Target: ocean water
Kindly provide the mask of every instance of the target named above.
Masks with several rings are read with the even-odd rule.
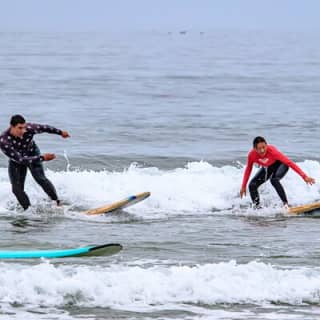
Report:
[[[287,217],[274,190],[268,182],[260,188],[264,209],[257,211],[250,209],[250,198],[240,199],[238,195],[248,151],[255,136],[262,135],[300,165],[302,169],[318,181],[313,187],[308,186],[291,169],[283,181],[290,203],[299,204],[320,200],[319,136],[320,58],[319,35],[315,33],[217,30],[201,33],[193,31],[185,34],[165,32],[117,33],[0,33],[0,129],[6,130],[11,114],[21,113],[31,122],[49,124],[70,132],[71,138],[66,140],[54,135],[39,134],[34,138],[43,152],[55,152],[58,159],[44,164],[47,176],[52,180],[65,204],[63,208],[55,208],[28,174],[26,188],[33,205],[27,212],[22,212],[12,194],[7,171],[7,158],[0,154],[0,250],[67,248],[91,244],[121,243],[124,248],[118,255],[92,258],[82,257],[56,260],[0,261],[0,319],[184,319],[188,320],[227,319],[318,319],[320,312],[320,232],[319,219],[310,217]],[[151,191],[150,198],[123,211],[97,217],[85,216],[83,210],[106,204],[143,191]]]

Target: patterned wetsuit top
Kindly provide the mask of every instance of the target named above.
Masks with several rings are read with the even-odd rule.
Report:
[[[38,154],[38,148],[36,144],[33,140],[33,135],[41,133],[48,133],[60,135],[62,134],[62,131],[58,129],[51,126],[45,125],[27,123],[26,131],[22,138],[16,137],[10,134],[10,128],[8,129],[0,135],[0,148],[9,159],[18,163],[27,165],[37,161],[43,161],[43,157]]]

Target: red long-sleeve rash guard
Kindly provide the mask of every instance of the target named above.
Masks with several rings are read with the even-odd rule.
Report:
[[[262,156],[257,153],[255,149],[251,150],[248,155],[247,165],[243,177],[242,188],[246,188],[248,180],[250,176],[254,162],[264,167],[268,167],[278,160],[294,170],[297,173],[304,179],[307,175],[292,161],[282,153],[275,147],[271,145],[267,145],[267,149],[266,154]]]

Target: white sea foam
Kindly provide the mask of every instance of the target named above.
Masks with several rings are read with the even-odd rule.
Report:
[[[240,207],[249,207],[250,203],[249,195],[243,199],[239,199],[239,191],[244,169],[233,166],[216,167],[206,162],[190,162],[183,168],[178,168],[169,171],[161,170],[155,167],[141,168],[133,164],[126,170],[120,172],[100,171],[66,171],[54,172],[47,169],[47,174],[57,188],[59,195],[68,202],[80,208],[91,208],[122,199],[129,195],[144,191],[150,191],[152,195],[146,201],[125,210],[142,218],[150,216],[156,218],[165,215],[180,215],[197,213],[214,214],[221,212],[231,214],[261,214]],[[313,186],[307,186],[301,178],[294,172],[290,170],[286,177],[282,180],[290,202],[296,204],[306,203],[319,200],[320,196],[320,183]],[[269,182],[260,187],[262,201],[267,209],[263,214],[272,213],[279,213],[280,201],[275,191]],[[0,168],[0,209],[4,210],[16,201],[11,191],[6,169]],[[33,203],[41,202],[47,197],[40,188],[29,176],[26,185],[26,189]],[[299,164],[302,169],[320,182],[320,164],[315,161],[305,161]],[[278,208],[272,210],[276,204]]]
[[[45,262],[34,266],[12,264],[0,263],[0,299],[2,303],[16,303],[27,305],[54,307],[73,305],[88,307],[107,307],[135,311],[172,308],[185,309],[184,304],[212,305],[221,304],[254,304],[263,305],[273,303],[300,305],[307,303],[320,303],[320,270],[304,268],[288,269],[280,269],[270,265],[253,261],[247,264],[238,264],[234,261],[220,263],[191,266],[160,266],[145,268],[132,265],[111,265],[107,267],[101,267],[69,265],[56,265]]]

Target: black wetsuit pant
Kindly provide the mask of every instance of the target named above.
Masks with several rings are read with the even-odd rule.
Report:
[[[266,182],[269,178],[271,183],[275,189],[284,204],[288,203],[285,191],[283,187],[280,182],[280,181],[285,175],[288,171],[288,166],[279,161],[277,161],[270,166],[266,168],[261,168],[252,179],[249,184],[249,189],[251,198],[253,203],[257,206],[260,204],[260,200],[258,190],[259,186]]]
[[[30,205],[30,201],[27,194],[24,190],[25,181],[28,167],[36,182],[41,186],[51,199],[57,201],[58,199],[57,194],[55,188],[48,178],[46,178],[43,167],[42,163],[40,161],[27,165],[17,163],[13,161],[9,161],[9,168],[8,166],[10,182],[12,186],[12,190],[18,201],[22,207],[26,210]]]

